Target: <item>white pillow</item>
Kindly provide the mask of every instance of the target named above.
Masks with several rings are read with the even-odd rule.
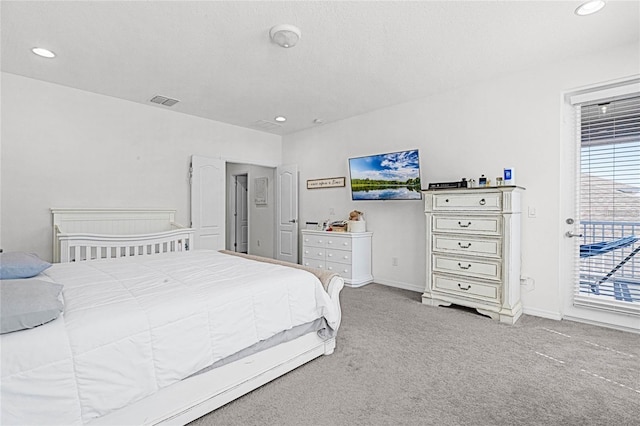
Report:
[[[17,280],[0,280],[0,334],[12,332],[36,327],[56,319],[63,310],[63,304],[59,297],[64,285],[33,279],[21,279]]]

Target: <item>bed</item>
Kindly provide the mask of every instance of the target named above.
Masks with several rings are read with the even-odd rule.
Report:
[[[187,247],[183,244],[167,250],[122,250],[120,257],[95,256],[96,250],[90,250],[90,256],[72,257],[66,262],[54,264],[29,280],[63,284],[64,312],[55,320],[31,329],[2,334],[2,424],[185,424],[319,356],[331,354],[335,347],[335,337],[341,321],[339,294],[344,284],[341,278],[297,265],[287,266],[271,260]],[[91,232],[85,232],[78,244],[91,248]]]

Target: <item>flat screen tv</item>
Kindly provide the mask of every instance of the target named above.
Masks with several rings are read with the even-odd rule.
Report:
[[[350,179],[352,196],[352,200],[418,200],[422,199],[420,175],[419,153],[417,149],[353,158],[349,158]]]

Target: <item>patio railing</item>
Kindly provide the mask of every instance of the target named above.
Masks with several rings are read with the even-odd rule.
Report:
[[[633,256],[609,277],[606,276],[630,255],[639,246],[640,240],[633,244],[601,254],[581,259],[580,266],[580,294],[590,294],[635,303],[640,303],[640,253]],[[640,238],[640,222],[596,221],[581,221],[581,244],[592,244],[607,241],[607,242],[634,235]]]

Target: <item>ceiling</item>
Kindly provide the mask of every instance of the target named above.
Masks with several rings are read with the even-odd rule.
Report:
[[[573,11],[582,1],[425,1],[418,2],[268,1],[135,1],[1,1],[1,65],[3,71],[191,115],[283,135],[320,125],[314,119],[328,123],[546,63],[639,41],[640,35],[640,1],[610,1],[602,11],[589,17],[577,17]],[[284,49],[271,42],[268,30],[276,24],[294,24],[302,30],[302,38],[296,47]],[[29,51],[33,46],[45,47],[57,53],[56,59],[42,59]],[[155,94],[180,100],[173,108],[149,102]],[[281,126],[273,121],[278,114],[288,118]]]

